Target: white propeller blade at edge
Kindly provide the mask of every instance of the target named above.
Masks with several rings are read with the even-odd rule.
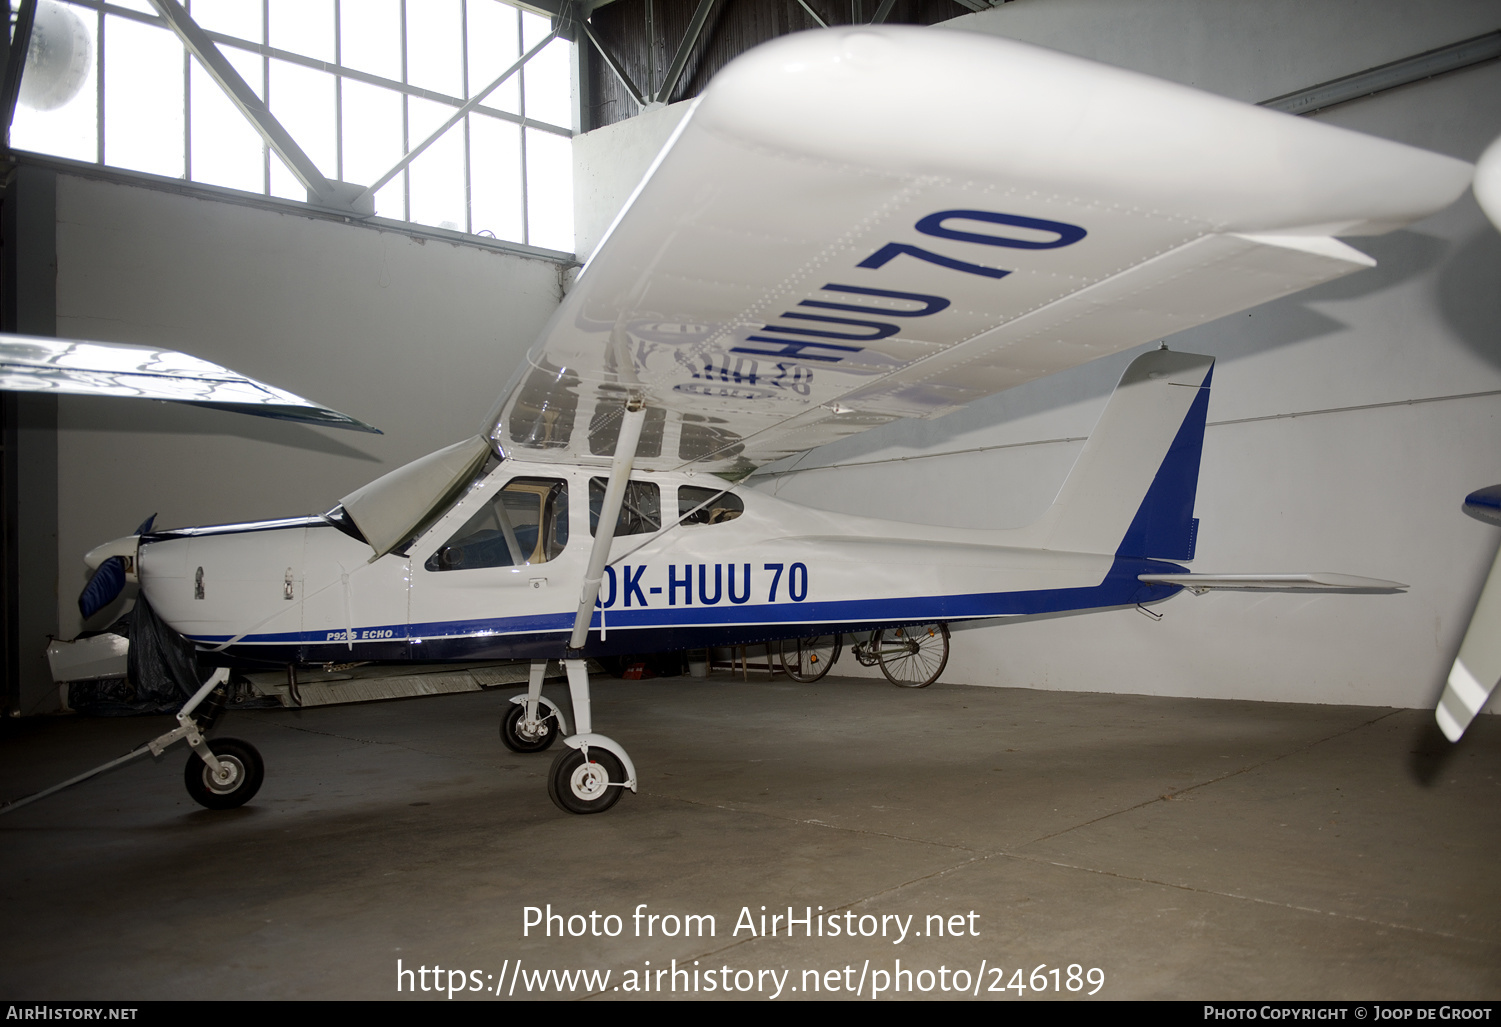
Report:
[[[1497,554],[1435,712],[1438,725],[1451,742],[1457,742],[1473,719],[1485,705],[1501,676],[1501,553]]]

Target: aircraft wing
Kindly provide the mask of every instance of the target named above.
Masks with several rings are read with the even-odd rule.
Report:
[[[10,335],[0,336],[0,390],[130,397],[178,402],[324,426],[381,433],[369,424],[199,358],[160,348],[115,343]]]
[[[491,419],[488,433],[503,448],[536,458],[583,462],[613,453],[622,398],[642,396],[649,410],[635,465],[660,470],[695,463],[727,477],[900,417],[939,417],[973,400],[1374,264],[1334,236],[1383,233],[1445,207],[1466,188],[1473,169],[1462,161],[1199,92],[1120,69],[998,38],[925,28],[851,27],[792,35],[757,48],[722,70],[668,143],[550,322]]]

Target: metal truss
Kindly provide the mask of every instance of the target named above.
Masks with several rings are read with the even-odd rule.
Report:
[[[367,219],[374,214],[374,194],[402,172],[444,134],[472,113],[555,135],[572,137],[572,129],[483,106],[483,101],[561,34],[556,23],[552,32],[513,63],[499,78],[468,98],[454,96],[256,42],[202,29],[178,0],[150,0],[157,16],[98,0],[67,0],[69,5],[171,30],[261,137],[270,152],[276,155],[305,189],[309,206]],[[338,80],[351,80],[383,88],[406,97],[432,101],[457,110],[437,131],[411,149],[370,187],[329,178],[318,167],[222,53],[223,44],[269,59],[331,74]],[[8,131],[13,115],[36,0],[22,0],[9,49],[0,47],[0,125],[7,133],[4,143],[9,146]],[[516,7],[552,16],[547,4],[513,3]],[[336,130],[342,139],[342,110],[336,109]]]

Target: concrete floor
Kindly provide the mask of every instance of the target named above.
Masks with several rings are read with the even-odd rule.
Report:
[[[957,981],[991,999],[1020,966],[1103,971],[1102,998],[1501,998],[1501,719],[1484,717],[1459,747],[1439,738],[1429,712],[939,686],[912,692],[859,680],[605,682],[596,689],[596,726],[629,747],[643,789],[601,816],[571,817],[550,803],[544,784],[553,753],[518,757],[495,734],[506,690],[293,712],[230,714],[217,733],[252,740],[266,757],[262,792],[245,809],[218,814],[195,807],[182,788],[183,747],[154,763],[146,759],[0,819],[0,994],[11,999],[405,998],[396,991],[402,969],[442,968],[441,984],[478,985],[522,998],[532,971],[587,969],[612,971],[605,995],[650,969],[714,969],[716,983],[748,984],[740,970],[790,972],[782,999],[896,981],[933,998]],[[6,798],[29,793],[127,750],[164,727],[162,719],[54,718],[5,723],[0,790]],[[774,937],[733,930],[747,906],[760,932],[760,915],[806,907],[883,918],[886,938]],[[551,905],[553,913],[620,915],[618,938],[524,935],[525,907]],[[714,937],[636,937],[631,912],[714,915]],[[961,915],[961,937],[931,936],[928,917]],[[431,973],[403,981],[433,999]],[[771,997],[773,978],[761,972],[751,996]],[[906,940],[896,941],[897,919],[912,915]]]

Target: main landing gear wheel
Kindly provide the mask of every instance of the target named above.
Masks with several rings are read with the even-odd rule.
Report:
[[[883,673],[891,683],[900,687],[913,688],[927,687],[937,680],[945,668],[949,652],[949,631],[945,623],[939,622],[878,630],[872,641]]]
[[[780,660],[784,672],[795,681],[805,683],[816,682],[829,672],[842,651],[842,636],[836,633],[832,635],[814,636],[783,640],[780,644]]]
[[[624,786],[625,774],[622,764],[614,754],[598,746],[590,747],[587,759],[581,749],[568,748],[558,754],[549,772],[548,789],[550,798],[563,811],[578,814],[598,813],[609,809],[618,801]]]
[[[524,705],[512,702],[502,718],[500,726],[500,737],[507,748],[516,753],[534,753],[543,751],[550,747],[559,735],[559,727],[556,715],[551,709],[542,703],[538,703],[538,720],[529,726],[525,719],[526,709]]]
[[[209,809],[224,810],[240,807],[256,794],[264,779],[264,762],[254,746],[243,740],[224,738],[207,742],[211,751],[222,765],[224,776],[219,778],[196,752],[191,754],[185,768],[185,785],[191,797],[199,804]]]

